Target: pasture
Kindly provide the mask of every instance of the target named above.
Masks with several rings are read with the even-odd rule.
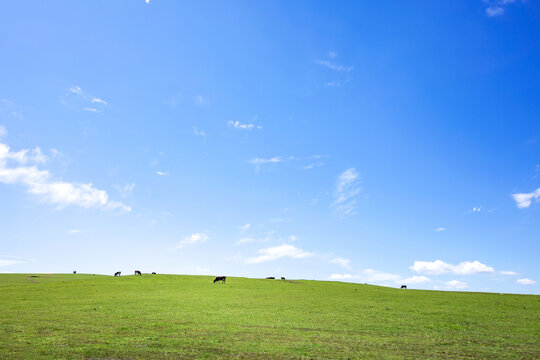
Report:
[[[226,284],[213,283],[214,276],[153,275],[112,277],[77,274],[0,274],[0,359],[86,359],[277,358],[312,358],[335,359],[341,358],[392,359],[540,359],[540,296],[478,293],[407,290],[338,282],[251,279],[228,277]]]

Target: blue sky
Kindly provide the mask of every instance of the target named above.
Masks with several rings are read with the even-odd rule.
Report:
[[[8,0],[0,5],[0,260],[0,272],[42,272],[131,273],[136,269],[146,272],[336,280],[426,289],[540,293],[539,241],[540,227],[540,4],[533,0],[414,1],[398,7],[395,2],[235,1],[186,2],[143,0],[139,1],[29,2]]]

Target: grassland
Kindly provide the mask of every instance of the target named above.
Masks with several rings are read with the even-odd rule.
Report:
[[[188,358],[290,358],[445,359],[540,359],[540,296],[406,290],[337,282],[264,280],[228,277],[226,284],[213,284],[210,277],[202,276],[152,275],[115,277],[85,275],[3,274],[0,279],[0,359],[167,359]]]

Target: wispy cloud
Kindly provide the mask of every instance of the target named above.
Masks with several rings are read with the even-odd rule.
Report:
[[[319,65],[326,67],[329,69],[340,72],[349,72],[353,70],[355,68],[352,66],[345,66],[331,62],[331,61],[315,59],[314,62]]]
[[[109,104],[107,101],[100,98],[92,95],[85,91],[79,86],[71,86],[67,92],[61,100],[65,104],[74,107],[82,108],[83,110],[91,112],[102,112]]]
[[[261,249],[257,252],[261,255],[251,258],[247,259],[245,262],[248,264],[255,264],[270,261],[276,260],[282,258],[289,258],[298,259],[310,257],[314,255],[313,253],[307,252],[289,244],[284,244],[279,246]]]
[[[241,230],[246,230],[250,228],[252,226],[248,223],[245,224],[237,227]]]
[[[348,273],[342,274],[333,274],[328,277],[332,280],[356,280],[356,282],[377,283],[386,283],[390,282],[392,283],[401,282],[401,276],[396,274],[388,273],[371,269],[364,269],[358,274],[352,274]]]
[[[522,209],[530,207],[532,200],[538,201],[540,197],[540,188],[537,189],[529,193],[520,193],[512,194],[512,197],[516,203],[518,208]]]
[[[204,130],[200,130],[195,126],[193,126],[193,131],[194,135],[198,136],[202,136],[202,137],[206,136],[206,132],[205,134]]]
[[[517,0],[485,0],[483,1],[489,5],[486,9],[486,15],[489,17],[494,17],[503,15],[505,13],[505,9],[507,5],[515,2]]]
[[[437,275],[451,273],[459,275],[468,275],[482,273],[491,273],[495,272],[494,268],[486,265],[478,261],[472,261],[474,262],[466,261],[455,265],[447,263],[441,260],[437,260],[432,262],[426,261],[415,261],[413,265],[409,268],[417,273],[426,274]]]
[[[360,186],[360,175],[354,168],[350,168],[339,174],[334,194],[335,199],[332,205],[337,213],[341,215],[350,215],[354,214],[357,206],[357,197],[362,189]]]
[[[284,156],[276,155],[276,156],[265,158],[259,157],[249,160],[250,163],[256,166],[257,170],[261,165],[273,165],[289,163],[302,163],[311,162],[325,158],[330,157],[326,155],[297,156]],[[301,169],[306,170],[319,166],[326,165],[319,161],[316,163],[314,163],[303,166]]]
[[[443,227],[438,227],[440,228],[436,228],[435,231],[437,232],[441,232],[445,231],[445,228]]]
[[[516,282],[521,285],[533,285],[537,283],[537,282],[531,279],[525,278],[521,278],[523,279],[517,279]]]
[[[433,281],[431,279],[425,276],[420,276],[414,275],[416,276],[409,277],[399,281],[401,282],[408,285],[409,284],[420,284],[429,282]]]
[[[254,123],[241,123],[238,121],[230,121],[226,124],[228,124],[228,126],[233,128],[243,130],[262,129],[262,126],[253,124]]]
[[[0,138],[6,136],[7,136],[7,131],[5,127],[1,125],[0,126]]]
[[[463,289],[468,288],[468,287],[467,283],[460,281],[456,280],[452,280],[445,283],[445,284],[448,289]]]
[[[482,211],[482,207],[480,206],[476,207],[474,207],[468,211],[470,212],[468,213],[477,213]]]
[[[81,231],[78,229],[72,229],[68,231],[68,234],[73,234],[71,235],[75,234],[79,234]]]
[[[120,192],[121,196],[125,198],[126,197],[130,195],[133,191],[135,187],[135,183],[128,183],[127,185],[121,186],[116,185],[115,188]]]
[[[160,176],[165,176],[169,175],[167,172],[157,171],[155,173]]]
[[[233,244],[233,246],[236,246],[248,243],[255,242],[255,239],[251,238],[242,238]]]
[[[14,265],[24,263],[23,261],[13,260],[0,259],[0,267]]]
[[[198,243],[206,242],[209,238],[208,234],[205,232],[200,232],[198,233],[194,233],[190,235],[185,236],[176,247],[175,249],[181,249],[187,245]]]
[[[0,117],[4,118],[5,117],[14,119],[21,120],[24,118],[22,111],[28,108],[21,106],[10,100],[6,99],[0,99]]]
[[[283,158],[279,156],[273,156],[275,157],[267,158],[258,158],[258,157],[251,160],[249,162],[255,165],[268,164],[274,164],[288,161],[288,159],[287,158]]]
[[[516,276],[519,274],[513,271],[499,271],[499,274],[503,275],[512,276]]]
[[[38,169],[37,164],[44,163],[47,159],[38,147],[31,151],[27,150],[22,150],[18,152],[11,152],[8,145],[0,143],[0,182],[7,184],[20,184],[26,187],[28,192],[39,197],[39,198],[48,203],[54,204],[61,208],[71,205],[74,205],[86,208],[99,208],[105,210],[116,210],[122,212],[127,212],[132,211],[130,207],[119,202],[111,201],[106,191],[97,189],[90,183],[73,183],[57,180],[55,180],[49,171]]]
[[[351,269],[350,262],[351,264],[351,260],[342,258],[340,257],[339,257],[332,259],[330,262],[338,265],[348,269]]]

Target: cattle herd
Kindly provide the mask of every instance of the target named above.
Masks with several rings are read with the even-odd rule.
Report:
[[[134,275],[137,275],[142,276],[142,272],[138,270],[135,270]],[[114,273],[114,277],[121,276],[121,271],[118,271]],[[155,273],[157,272],[152,272],[153,275],[157,274]]]
[[[226,281],[226,276],[216,276],[214,280],[213,279],[213,283],[223,283],[223,285]],[[135,270],[134,274],[137,275],[142,276],[142,272],[138,270]],[[121,271],[118,271],[114,273],[114,277],[121,276]],[[266,279],[271,279],[275,280],[275,277],[266,277]],[[155,272],[150,273],[155,276],[156,272]],[[285,280],[285,277],[281,277],[281,280]]]

